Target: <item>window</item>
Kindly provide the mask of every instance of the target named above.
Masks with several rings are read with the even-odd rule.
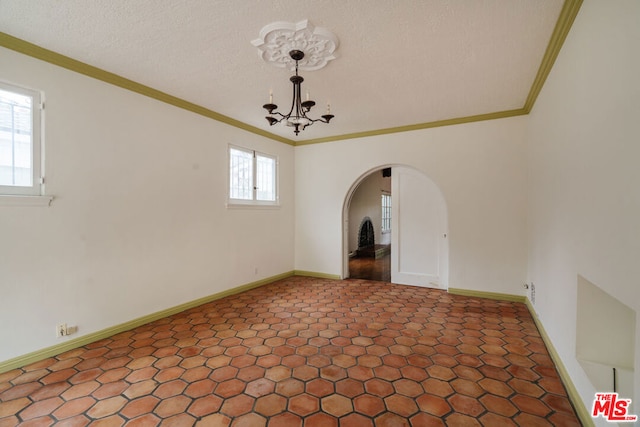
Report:
[[[40,119],[41,105],[40,96],[38,92],[0,82],[0,195],[41,195],[41,156]]]
[[[276,157],[250,150],[229,146],[229,199],[231,203],[244,204],[276,205],[277,201],[277,161]]]
[[[381,198],[382,216],[382,231],[383,233],[391,231],[391,194],[382,194]]]

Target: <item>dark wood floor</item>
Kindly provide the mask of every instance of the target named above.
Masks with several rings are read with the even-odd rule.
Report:
[[[390,258],[390,253],[377,259],[373,257],[354,257],[349,260],[349,277],[353,279],[363,279],[368,280],[390,282],[391,280],[391,274],[390,269],[391,265]]]

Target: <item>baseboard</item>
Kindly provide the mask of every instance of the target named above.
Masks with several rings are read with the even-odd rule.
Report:
[[[297,276],[301,276],[319,278],[329,279],[336,280],[340,280],[342,279],[340,275],[335,275],[324,273],[314,272],[299,270],[294,270],[293,274]]]
[[[552,342],[529,299],[527,297],[526,304],[546,346],[551,358],[555,365],[561,379],[567,391],[568,396],[582,425],[586,427],[596,427],[591,415],[584,403],[559,355],[554,347]]]
[[[554,346],[549,336],[546,332],[534,308],[529,299],[525,296],[478,291],[454,288],[449,288],[448,292],[455,295],[515,302],[525,303],[538,329],[552,360],[565,387],[569,398],[582,425],[586,427],[595,427],[593,420],[581,397],[572,381],[568,372]]]
[[[586,427],[596,427],[589,411],[585,406],[569,374],[553,344],[549,335],[542,324],[530,300],[526,296],[518,295],[503,294],[492,292],[474,291],[466,289],[449,288],[449,294],[465,296],[475,298],[486,298],[503,301],[518,302],[526,304],[539,332],[552,360],[555,365],[561,380],[567,390],[567,393],[582,425]]]
[[[338,280],[342,278],[336,275],[298,270],[294,270],[246,284],[160,311],[117,325],[52,346],[5,361],[0,363],[0,373],[25,366],[117,334],[168,316],[232,295],[265,285],[294,275]],[[536,312],[529,299],[524,296],[453,288],[449,288],[448,292],[455,295],[525,303],[528,308],[562,380],[570,399],[583,426],[595,427],[593,420],[583,402],[550,338],[538,317]]]
[[[0,363],[0,373],[25,366],[53,356],[55,356],[91,343],[143,325],[159,319],[164,318],[219,299],[255,288],[283,279],[290,277],[294,275],[294,270],[249,283],[201,298],[141,317],[98,331],[49,347],[4,361]]]
[[[451,294],[470,297],[480,298],[484,298],[503,301],[516,302],[525,303],[526,299],[526,296],[490,292],[471,290],[456,288],[448,288],[448,292]]]

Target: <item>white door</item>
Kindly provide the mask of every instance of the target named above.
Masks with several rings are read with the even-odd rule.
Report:
[[[391,261],[391,279],[393,283],[431,287],[446,288],[446,281],[447,256],[446,233],[446,208],[440,191],[432,181],[420,173],[409,168],[395,166],[392,170],[392,234]]]

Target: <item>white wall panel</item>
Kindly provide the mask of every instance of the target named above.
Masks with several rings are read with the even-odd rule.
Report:
[[[640,169],[637,164],[640,157],[640,84],[640,57],[637,53],[640,40],[640,2],[633,0],[611,2],[604,0],[586,0],[583,5],[530,116],[529,147],[529,278],[536,286],[536,309],[587,407],[591,408],[596,388],[588,379],[576,357],[578,285],[582,277],[637,312],[640,308],[640,262]],[[635,326],[635,396],[626,396],[637,403],[640,399],[640,326]],[[605,351],[616,352],[620,350],[609,346]],[[608,424],[599,418],[599,426]]]
[[[354,183],[369,172],[384,165],[409,166],[423,173],[437,185],[446,200],[449,222],[449,287],[515,294],[524,294],[523,284],[526,277],[526,169],[525,146],[526,116],[504,119],[402,133],[296,147],[296,185],[295,192],[296,214],[296,269],[341,275],[343,271],[343,253],[342,216],[345,200]]]
[[[54,333],[56,324],[64,322],[80,328],[74,338],[218,292],[293,269],[293,148],[255,135],[5,49],[0,49],[0,79],[44,91],[46,97],[45,140],[47,193],[56,197],[50,207],[0,206],[0,324],[12,326],[0,328],[0,362],[62,342]],[[277,155],[280,161],[281,209],[272,210],[226,209],[227,149],[229,143]]]

